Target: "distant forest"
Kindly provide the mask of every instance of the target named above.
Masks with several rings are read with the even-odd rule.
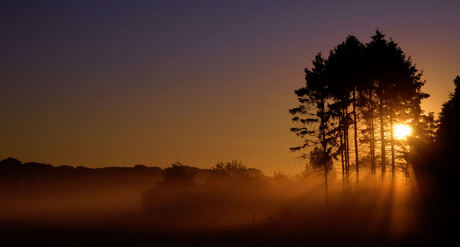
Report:
[[[128,186],[131,184],[142,184],[146,185],[151,184],[162,175],[163,170],[158,167],[149,167],[141,165],[137,165],[133,167],[118,167],[90,168],[82,166],[75,167],[66,165],[58,166],[34,162],[29,162],[23,163],[15,158],[8,158],[0,161],[0,190],[4,192],[8,191],[13,192],[31,193],[57,191],[59,190],[64,192],[72,188],[79,189],[83,184],[88,186],[95,185],[93,186],[109,185],[113,187],[122,186]]]
[[[75,167],[66,165],[58,166],[34,162],[29,162],[23,163],[15,158],[8,158],[0,161],[0,191],[7,192],[47,192],[59,190],[64,192],[70,189],[78,189],[83,186],[86,188],[93,186],[109,186],[115,188],[120,187],[141,186],[146,188],[158,185],[171,186],[191,186],[204,183],[215,178],[237,177],[242,178],[260,178],[265,177],[260,170],[252,168],[248,168],[240,162],[234,161],[224,163],[220,162],[210,169],[201,169],[194,167],[184,165],[178,162],[166,168],[154,167],[150,167],[142,165],[137,165],[130,167],[116,167],[90,168],[82,166]]]

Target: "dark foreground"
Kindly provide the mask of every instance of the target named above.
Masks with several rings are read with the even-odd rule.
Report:
[[[405,236],[389,239],[384,236],[374,236],[373,240],[365,236],[359,236],[355,233],[336,231],[333,226],[329,231],[320,234],[302,231],[298,229],[286,228],[278,226],[259,226],[234,229],[179,231],[175,232],[161,231],[136,231],[128,229],[97,229],[75,228],[52,228],[42,227],[38,228],[28,227],[1,229],[1,242],[9,246],[306,246],[425,246],[433,246],[436,244],[432,240],[420,235]]]
[[[455,237],[458,227],[441,218],[446,214],[436,202],[423,202],[408,194],[414,191],[408,187],[395,188],[390,186],[373,191],[342,193],[331,193],[328,206],[322,201],[296,199],[294,205],[280,207],[266,215],[244,215],[245,219],[226,225],[218,220],[220,214],[225,223],[228,212],[220,211],[212,216],[215,221],[203,220],[211,213],[208,207],[206,210],[157,212],[128,211],[115,213],[101,217],[98,212],[94,212],[94,217],[83,214],[74,218],[67,216],[59,218],[36,217],[32,220],[19,220],[15,217],[0,221],[0,241],[3,246],[436,246]]]

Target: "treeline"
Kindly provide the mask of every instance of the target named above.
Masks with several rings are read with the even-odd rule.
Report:
[[[23,163],[15,158],[8,158],[0,161],[0,188],[3,192],[22,193],[55,192],[59,191],[64,192],[71,190],[87,189],[89,187],[113,187],[148,186],[155,183],[162,178],[163,169],[156,167],[149,167],[142,165],[137,165],[133,167],[116,167],[90,168],[82,166],[75,167],[66,165],[60,166],[51,166],[53,165],[34,162],[29,162]]]
[[[415,172],[420,181],[424,183],[433,190],[434,189],[447,194],[456,193],[460,185],[458,179],[458,175],[460,171],[460,158],[459,154],[460,150],[458,143],[460,139],[460,76],[456,76],[454,80],[455,89],[451,94],[449,99],[443,106],[439,118],[436,122],[436,131],[428,134],[433,136],[433,138],[422,140],[411,140],[411,149],[408,155],[408,160],[413,163]],[[450,194],[449,198],[456,200]]]
[[[460,188],[460,181],[458,178],[460,171],[460,147],[458,143],[460,139],[460,75],[454,79],[455,89],[451,94],[449,100],[443,105],[438,122],[438,129],[434,134],[434,138],[422,140],[412,140],[411,144],[411,148],[408,159],[413,165],[418,184],[420,188],[420,193],[425,211],[426,221],[421,223],[429,226],[434,238],[449,242],[456,241],[456,234],[445,234],[451,232],[458,232],[458,223],[460,219],[458,212],[459,205],[458,194],[458,188]]]
[[[260,178],[264,177],[263,173],[259,170],[252,168],[248,168],[240,162],[235,161],[223,163],[219,163],[211,169],[201,169],[179,163],[175,163],[166,168],[154,167],[150,167],[142,165],[136,165],[132,167],[116,167],[90,168],[82,166],[75,167],[66,165],[58,166],[34,162],[29,162],[23,163],[15,158],[8,158],[0,161],[0,190],[14,192],[34,192],[41,191],[45,192],[59,190],[64,191],[81,188],[85,189],[92,186],[120,188],[133,186],[142,187],[146,189],[157,185],[162,186],[190,186],[207,183],[208,180],[220,180],[237,178],[242,179]]]
[[[398,170],[407,172],[406,156],[409,150],[407,138],[395,138],[395,124],[406,124],[413,130],[412,138],[430,138],[427,128],[434,127],[426,122],[434,123],[433,115],[423,116],[420,105],[422,100],[430,96],[421,90],[423,85],[422,74],[412,61],[394,41],[386,39],[384,34],[377,30],[368,43],[363,43],[354,36],[349,36],[341,43],[331,50],[325,58],[320,52],[314,59],[311,69],[305,69],[305,86],[294,91],[300,104],[289,111],[296,126],[290,130],[302,139],[302,143],[290,150],[302,152],[301,157],[309,159],[310,166],[324,169],[327,184],[327,175],[336,163],[346,182],[351,172],[355,173],[357,183],[359,179],[360,168],[368,166],[372,175],[379,173],[383,178],[390,167],[393,178]]]

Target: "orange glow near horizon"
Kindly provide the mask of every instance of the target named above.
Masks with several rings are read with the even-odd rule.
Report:
[[[393,128],[394,130],[394,135],[395,139],[400,140],[404,140],[409,136],[412,134],[412,129],[409,125],[403,124],[395,124]]]
[[[398,44],[406,56],[411,56],[417,69],[424,71],[422,91],[432,96],[423,100],[421,107],[424,112],[438,114],[454,88],[453,80],[460,70],[458,55],[460,36],[457,4],[440,4],[434,1],[417,4],[402,1],[397,5],[382,1],[369,4],[344,1],[272,1],[262,4],[246,1],[213,1],[208,4],[199,4],[188,1],[139,1],[104,5],[75,1],[70,4],[54,1],[30,6],[14,0],[2,7],[4,13],[0,26],[5,34],[0,41],[0,53],[3,59],[0,68],[0,160],[13,157],[25,162],[36,162],[59,165],[96,167],[145,165],[167,167],[176,162],[201,168],[210,168],[222,161],[238,160],[267,174],[278,172],[297,174],[305,170],[306,161],[288,149],[303,141],[290,131],[293,126],[288,110],[300,104],[293,90],[306,86],[304,68],[312,69],[312,61],[319,51],[326,58],[330,50],[352,35],[367,44],[377,28]],[[405,124],[406,119],[398,119],[398,123]]]

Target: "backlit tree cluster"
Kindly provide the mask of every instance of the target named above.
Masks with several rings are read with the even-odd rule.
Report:
[[[404,168],[401,157],[405,145],[404,140],[395,139],[394,126],[398,123],[408,124],[414,131],[416,136],[420,125],[422,111],[420,105],[422,99],[429,96],[420,90],[424,84],[421,78],[422,73],[418,70],[411,60],[393,40],[388,40],[378,29],[368,43],[363,43],[353,36],[348,36],[345,40],[330,51],[326,58],[320,53],[314,58],[311,69],[305,69],[306,85],[294,91],[299,101],[298,106],[289,110],[295,126],[290,130],[303,140],[300,145],[291,148],[292,151],[299,151],[304,158],[310,157],[310,166],[323,167],[326,176],[335,163],[340,166],[344,180],[353,170],[358,183],[360,168],[368,166],[372,174],[380,173],[384,177],[386,172],[391,169],[391,173],[394,177],[398,167]]]

